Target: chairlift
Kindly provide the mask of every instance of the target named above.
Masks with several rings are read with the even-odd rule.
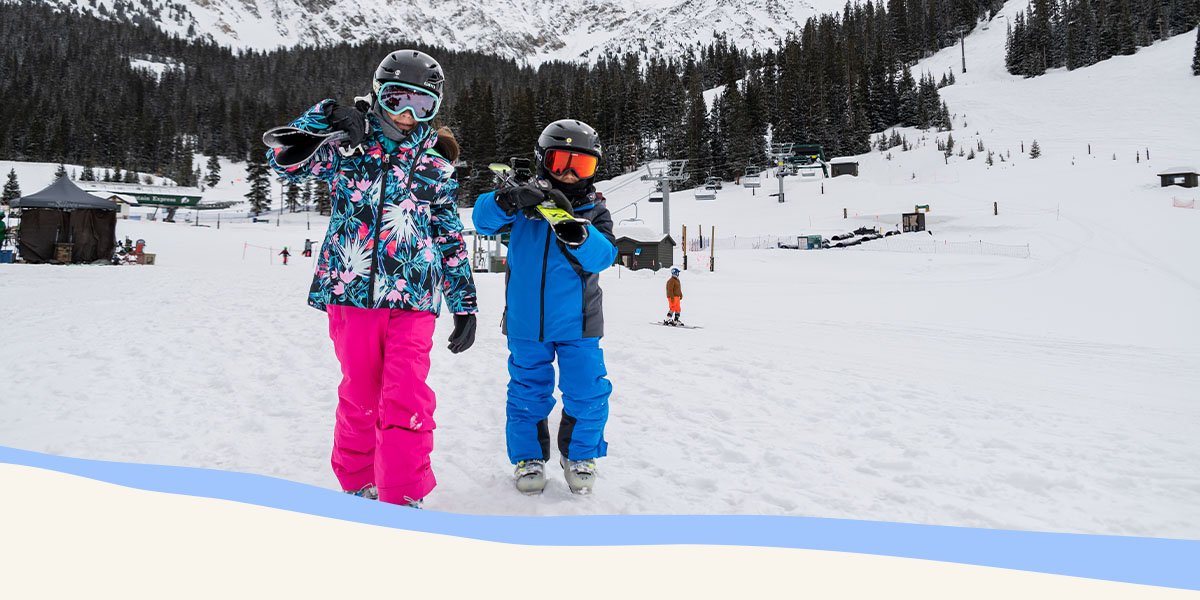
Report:
[[[626,223],[644,223],[644,221],[638,217],[638,204],[634,202],[633,206],[634,210],[634,216],[630,218],[622,219],[618,221],[618,225]]]
[[[761,187],[761,183],[760,170],[756,167],[752,166],[748,166],[742,180],[742,184],[744,188],[757,188]]]
[[[813,165],[804,165],[796,169],[796,174],[802,179],[816,179],[823,174],[823,167],[819,164],[815,164]]]

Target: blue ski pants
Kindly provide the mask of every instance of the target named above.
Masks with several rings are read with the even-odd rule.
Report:
[[[554,342],[539,342],[508,337],[510,381],[508,385],[506,435],[508,455],[513,465],[523,459],[550,459],[550,440],[547,420],[556,403],[554,396],[555,374],[553,363],[557,355],[559,370],[558,384],[562,393],[563,405],[557,440],[560,453],[572,461],[606,456],[607,446],[603,434],[609,411],[609,397],[613,388],[608,378],[598,337]]]

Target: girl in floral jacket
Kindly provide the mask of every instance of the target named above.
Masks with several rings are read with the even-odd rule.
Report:
[[[426,384],[436,317],[444,301],[456,322],[448,345],[455,354],[472,346],[475,334],[476,295],[456,205],[457,183],[452,177],[458,146],[448,129],[435,130],[430,124],[440,105],[444,77],[439,63],[419,51],[403,50],[389,54],[375,71],[373,94],[350,107],[325,99],[290,124],[313,133],[345,132],[343,146],[326,143],[309,159],[297,165],[281,166],[276,158],[283,148],[267,152],[274,171],[293,182],[312,177],[329,182],[332,193],[332,217],[318,259],[307,303],[328,313],[329,331],[342,371],[331,465],[344,491],[362,496],[417,507],[436,484],[429,460],[433,445],[435,394]]]

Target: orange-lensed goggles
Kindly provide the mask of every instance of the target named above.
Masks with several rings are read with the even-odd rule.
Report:
[[[545,165],[548,171],[557,176],[561,176],[569,170],[574,171],[577,177],[584,179],[594,177],[598,164],[598,158],[593,155],[562,150],[552,149],[546,152]]]

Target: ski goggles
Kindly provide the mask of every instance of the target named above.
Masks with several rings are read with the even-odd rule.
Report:
[[[553,149],[547,151],[544,164],[547,170],[554,175],[559,176],[563,175],[568,171],[573,171],[580,179],[588,179],[595,175],[599,159],[593,155],[565,150]]]
[[[418,87],[398,82],[389,82],[380,86],[376,93],[377,99],[381,107],[390,114],[399,115],[406,111],[411,113],[415,120],[419,122],[426,122],[432,120],[436,115],[440,106],[440,99],[437,95]]]

